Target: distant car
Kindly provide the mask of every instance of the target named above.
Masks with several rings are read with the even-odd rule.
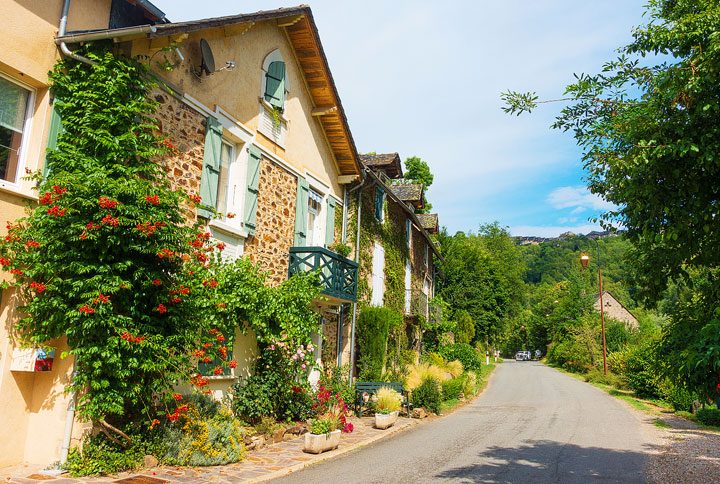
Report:
[[[528,361],[532,359],[531,357],[531,353],[528,351],[518,351],[515,356],[516,361]]]

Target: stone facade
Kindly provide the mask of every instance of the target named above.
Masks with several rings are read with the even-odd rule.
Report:
[[[175,151],[162,157],[162,162],[167,172],[172,187],[184,189],[191,195],[199,194],[199,190],[203,164],[206,123],[206,117],[188,106],[167,92],[156,89],[150,97],[159,103],[156,114],[159,130],[175,147]],[[196,212],[187,207],[187,214],[189,219],[195,221]]]
[[[261,162],[258,190],[256,234],[245,242],[245,254],[268,275],[268,284],[277,285],[287,279],[289,256],[289,250],[294,241],[294,234],[297,191],[297,178],[265,157]]]
[[[626,308],[607,291],[603,291],[603,307],[606,320],[607,318],[625,323],[626,327],[630,329],[637,329],[639,326],[639,322]],[[598,297],[594,305],[594,309],[599,312],[600,310],[600,301]]]

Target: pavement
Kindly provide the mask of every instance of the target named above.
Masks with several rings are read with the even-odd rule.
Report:
[[[0,471],[0,478],[4,478],[3,482],[17,484],[71,484],[90,483],[94,484],[107,483],[144,484],[179,483],[220,483],[263,482],[343,454],[418,425],[422,421],[415,419],[401,418],[390,428],[386,430],[374,429],[374,417],[351,418],[355,428],[352,433],[342,435],[338,449],[317,455],[302,452],[304,437],[300,436],[289,440],[269,445],[261,449],[248,452],[245,460],[238,463],[221,466],[190,468],[182,467],[160,467],[142,470],[142,472],[127,472],[116,475],[96,478],[71,478],[66,475],[54,478],[32,468],[20,467],[6,473]]]
[[[651,419],[598,389],[536,362],[507,361],[496,369],[488,387],[478,399],[446,417],[432,421],[413,430],[359,449],[344,456],[311,466],[281,479],[280,483],[322,483],[327,482],[360,483],[418,482],[567,483],[609,482],[648,483],[646,468],[650,456],[660,451],[659,431],[651,423]]]

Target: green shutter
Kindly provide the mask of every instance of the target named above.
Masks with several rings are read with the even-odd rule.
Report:
[[[212,117],[207,117],[207,125],[204,152],[203,168],[201,176],[200,195],[202,198],[201,204],[198,210],[198,215],[205,218],[211,218],[216,207],[217,203],[218,185],[220,172],[221,158],[222,136],[223,128],[219,121]]]
[[[285,95],[285,63],[281,61],[275,61],[270,63],[266,76],[266,83],[264,96],[266,101],[275,107],[282,111],[284,109]]]
[[[258,203],[259,181],[260,171],[261,151],[256,145],[250,145],[248,149],[249,154],[248,159],[247,182],[247,187],[245,199],[245,207],[244,224],[246,228],[251,235],[255,234]]]
[[[43,174],[44,178],[48,177],[50,173],[49,161],[47,155],[47,151],[49,151],[57,149],[57,141],[59,136],[64,130],[60,116],[53,104],[51,107],[51,118],[48,135],[46,154],[43,169]]]
[[[379,187],[376,187],[375,202],[375,216],[377,220],[382,221],[383,219],[384,197],[385,194],[383,189]]]
[[[309,187],[308,183],[304,178],[299,176],[298,180],[296,206],[295,235],[294,246],[305,246],[306,242],[308,215],[308,199]]]
[[[333,244],[335,237],[335,212],[336,202],[334,198],[328,196],[327,201],[327,208],[326,231],[326,240],[325,242],[327,247]]]
[[[409,248],[410,246],[411,235],[412,227],[412,223],[410,219],[406,219],[406,243]]]

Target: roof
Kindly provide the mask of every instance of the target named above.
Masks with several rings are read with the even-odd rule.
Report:
[[[135,27],[99,30],[90,32],[72,33],[56,38],[56,42],[74,43],[107,38],[119,40],[131,40],[141,38],[157,38],[175,36],[213,28],[223,28],[231,33],[234,29],[227,28],[239,24],[251,25],[263,21],[276,21],[278,27],[283,28],[293,49],[314,105],[314,113],[322,126],[341,175],[361,175],[361,165],[353,137],[328,63],[310,7],[306,5],[301,6],[191,21],[159,24],[142,31]]]
[[[393,184],[390,188],[400,200],[410,203],[417,208],[422,208],[424,204],[424,198],[423,194],[424,188],[422,184]]]
[[[361,154],[360,159],[363,164],[369,168],[382,170],[388,177],[393,179],[398,178],[402,178],[403,174],[401,161],[398,153],[388,153],[386,154]]]
[[[423,229],[427,230],[430,233],[439,233],[439,220],[437,214],[417,214],[417,217]]]

